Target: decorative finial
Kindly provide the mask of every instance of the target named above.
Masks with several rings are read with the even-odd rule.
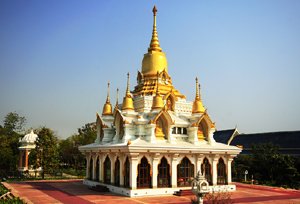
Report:
[[[117,90],[116,95],[116,101],[115,108],[119,107],[118,106],[118,102],[119,94],[119,89],[117,87],[117,89],[116,92]]]
[[[157,30],[156,27],[156,15],[157,11],[156,6],[154,6],[152,11],[153,13],[153,27],[152,36],[150,44],[150,48],[149,46],[148,51],[157,51],[161,52],[162,50],[159,43]]]
[[[108,82],[107,91],[107,96],[106,103],[110,103],[110,97],[109,92],[110,82]]]
[[[156,95],[159,95],[159,72],[157,72],[157,84],[156,91]],[[155,7],[154,6],[154,8],[155,8]]]
[[[126,96],[130,96],[130,75],[128,71],[127,76],[127,85],[126,92]]]
[[[200,100],[199,90],[200,86],[199,88],[198,78],[196,76],[196,95],[195,99],[198,100]]]
[[[153,10],[152,11],[154,16],[156,16],[157,10],[156,6],[154,4]]]

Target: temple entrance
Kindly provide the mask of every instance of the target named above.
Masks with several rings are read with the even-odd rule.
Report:
[[[127,157],[125,162],[124,171],[124,187],[129,188],[130,186],[130,181],[129,183],[130,175],[130,163],[128,157]]]
[[[191,179],[194,178],[194,166],[187,157],[184,157],[181,162],[177,167],[177,186],[190,186]]]
[[[115,167],[114,178],[115,184],[116,186],[120,186],[120,162],[118,157],[115,163]]]
[[[137,186],[139,188],[150,188],[151,186],[151,180],[150,169],[150,165],[146,157],[143,157],[140,164],[138,165],[138,169]]]
[[[161,160],[161,162],[158,166],[158,174],[157,181],[158,187],[170,187],[170,165],[168,163],[166,158],[164,156]]]
[[[97,157],[96,164],[96,181],[99,181],[99,170],[100,166],[99,157]]]
[[[206,157],[203,161],[202,166],[201,164],[201,169],[202,173],[205,177],[205,178],[210,185],[212,185],[212,179],[211,166],[207,158]]]
[[[227,183],[226,180],[226,166],[223,159],[221,158],[220,158],[217,165],[217,184],[224,185]]]
[[[104,183],[109,184],[111,183],[111,162],[108,156],[107,156],[104,162],[104,170],[103,168],[104,172],[103,170],[104,174]]]

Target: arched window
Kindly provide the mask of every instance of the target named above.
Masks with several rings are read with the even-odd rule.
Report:
[[[119,158],[117,158],[115,163],[115,167],[114,178],[115,184],[116,186],[120,186],[120,163]]]
[[[207,181],[211,186],[212,184],[212,177],[211,170],[211,166],[207,158],[206,157],[203,161],[202,166],[201,164],[201,169],[202,173],[205,177]]]
[[[125,162],[124,169],[124,187],[129,188],[130,186],[130,181],[129,183],[130,175],[130,163],[128,157],[127,157]]]
[[[93,160],[91,156],[89,163],[89,180],[92,180],[93,178]]]
[[[226,167],[223,159],[221,157],[218,162],[217,169],[217,184],[225,185],[226,183]]]
[[[167,99],[166,103],[167,107],[167,111],[168,110],[174,111],[174,103],[170,95]]]
[[[146,157],[143,157],[140,164],[138,165],[138,169],[137,186],[139,188],[150,188],[151,186],[151,180],[150,169],[150,165]]]
[[[99,168],[100,166],[99,157],[97,157],[96,164],[96,181],[99,181]]]
[[[180,186],[190,186],[191,179],[194,178],[194,166],[187,157],[184,157],[181,162],[177,167],[177,185]]]
[[[161,160],[160,164],[158,166],[158,174],[157,181],[158,187],[170,187],[170,165],[168,163],[166,158],[164,156]]]
[[[107,156],[104,162],[103,171],[104,169],[104,183],[110,184],[111,180],[111,162],[108,156]]]

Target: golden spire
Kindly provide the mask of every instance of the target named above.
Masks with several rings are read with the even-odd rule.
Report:
[[[108,81],[107,94],[106,103],[104,104],[103,109],[102,115],[112,115],[112,106],[110,102],[109,89],[110,84]]]
[[[153,13],[153,27],[152,36],[150,44],[150,48],[149,46],[148,51],[152,51],[152,50],[161,52],[162,50],[159,43],[158,35],[156,25],[156,15],[157,11],[156,6],[154,6],[152,11]]]
[[[157,30],[156,25],[156,16],[157,10],[155,6],[154,7],[152,11],[153,13],[153,26],[152,35],[150,43],[148,50],[148,53],[144,54],[144,57],[142,63],[142,74],[147,77],[148,76],[155,76],[158,70],[160,72],[164,71],[168,72],[167,64],[167,60],[165,54],[162,50],[159,43]]]
[[[152,110],[156,109],[160,109],[164,107],[164,103],[161,96],[160,97],[159,90],[159,81],[158,83],[159,76],[159,72],[157,72],[157,79],[156,94],[154,98],[153,97]]]
[[[129,80],[129,76],[130,76],[128,72],[127,77],[127,85],[125,97],[123,99],[122,110],[134,110],[133,100],[131,94],[130,95]]]
[[[200,95],[200,86],[198,82],[198,78],[196,76],[196,94],[195,99],[193,103],[192,113],[204,113],[205,111],[205,109],[202,103]]]
[[[118,103],[119,93],[119,89],[117,88],[116,101],[115,108],[113,109],[117,110],[118,108]]]

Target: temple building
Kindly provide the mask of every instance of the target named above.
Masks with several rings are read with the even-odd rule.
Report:
[[[197,77],[195,83],[195,97],[193,101],[187,101],[185,96],[174,87],[168,71],[168,65],[166,56],[161,47],[159,42],[156,24],[157,8],[153,7],[153,28],[151,41],[147,52],[143,57],[141,70],[137,74],[137,84],[132,91],[130,87],[130,74],[127,75],[127,86],[123,102],[119,103],[117,90],[116,104],[113,106],[111,102],[108,83],[107,97],[101,114],[96,114],[97,137],[94,143],[79,147],[80,151],[85,155],[87,163],[85,184],[91,186],[106,186],[110,191],[128,196],[137,196],[171,194],[180,189],[190,189],[192,180],[199,170],[206,178],[212,190],[221,190],[234,191],[236,186],[231,183],[231,163],[234,157],[242,151],[238,147],[216,142],[213,137],[215,126],[202,102],[199,82]]]

